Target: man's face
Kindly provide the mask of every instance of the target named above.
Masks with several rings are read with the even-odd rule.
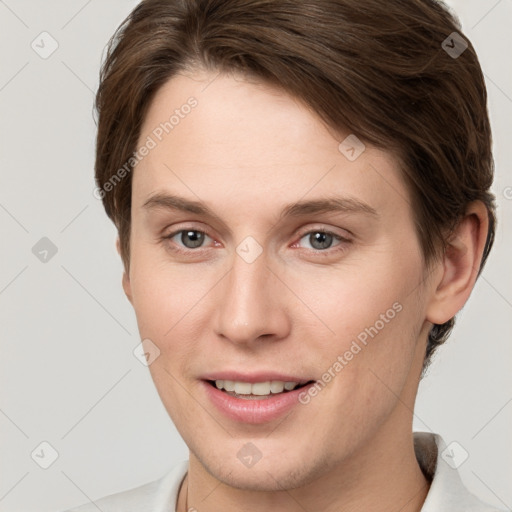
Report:
[[[265,490],[291,488],[310,482],[337,465],[363,459],[365,450],[385,445],[411,432],[410,419],[422,363],[428,326],[424,316],[429,293],[408,194],[392,156],[367,145],[365,150],[351,139],[338,148],[350,132],[336,138],[306,107],[278,90],[230,76],[199,73],[174,77],[158,92],[146,116],[137,148],[147,143],[150,150],[133,172],[131,267],[123,285],[135,308],[141,339],[149,339],[161,353],[149,367],[161,399],[191,452],[191,461],[199,461],[209,474],[236,487]],[[168,208],[161,199],[167,194],[205,205],[214,215]],[[236,398],[210,384],[211,380],[238,381],[235,391],[261,393],[258,397]],[[339,199],[340,209],[286,208],[291,204]],[[311,383],[300,389],[286,393],[281,382]],[[173,114],[172,127],[161,128]],[[267,383],[248,388],[248,382]]]

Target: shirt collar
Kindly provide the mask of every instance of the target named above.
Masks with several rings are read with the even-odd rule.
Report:
[[[457,442],[447,446],[442,437],[438,434],[427,432],[414,432],[414,445],[417,460],[426,478],[432,482],[421,512],[452,512],[456,510],[463,510],[467,512],[489,512],[497,510],[485,504],[467,490],[462,481],[458,469],[460,462],[456,460],[457,450],[464,450]]]

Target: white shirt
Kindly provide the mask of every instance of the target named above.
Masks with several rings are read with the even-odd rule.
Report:
[[[481,501],[467,490],[463,484],[458,471],[442,458],[442,452],[447,447],[440,435],[424,432],[414,432],[414,439],[416,455],[419,464],[423,471],[431,480],[431,485],[421,512],[498,512],[499,510]],[[65,511],[66,512],[98,512],[98,508],[103,512],[175,512],[179,489],[186,475],[188,468],[188,460],[179,463],[170,471],[159,479],[132,489],[107,496],[90,503]]]

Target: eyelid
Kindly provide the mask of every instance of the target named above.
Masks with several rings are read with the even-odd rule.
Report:
[[[318,225],[314,226],[309,226],[306,228],[299,230],[298,234],[301,238],[305,235],[314,232],[321,232],[325,233],[330,234],[342,240],[350,241],[353,235],[348,230],[344,229],[343,230],[348,236],[338,233],[335,228],[326,227],[326,225]]]
[[[183,231],[195,231],[200,232],[206,234],[211,237],[209,230],[203,223],[199,222],[191,225],[189,224],[183,223],[183,225],[179,224],[171,226],[165,228],[160,232],[165,233],[169,230],[167,229],[173,228],[167,233],[162,236],[166,238],[171,237]]]

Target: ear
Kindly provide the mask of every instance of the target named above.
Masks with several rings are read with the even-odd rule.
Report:
[[[451,237],[442,261],[443,271],[427,309],[427,320],[435,324],[441,324],[449,320],[457,314],[467,301],[473,288],[477,278],[488,232],[488,214],[484,202],[476,201],[470,204],[463,219],[459,223],[456,229]]]
[[[126,296],[132,305],[133,305],[131,292],[131,286],[129,276],[125,268],[123,271],[122,282],[122,286]],[[121,256],[120,240],[117,236],[116,243],[116,248],[119,255]]]

